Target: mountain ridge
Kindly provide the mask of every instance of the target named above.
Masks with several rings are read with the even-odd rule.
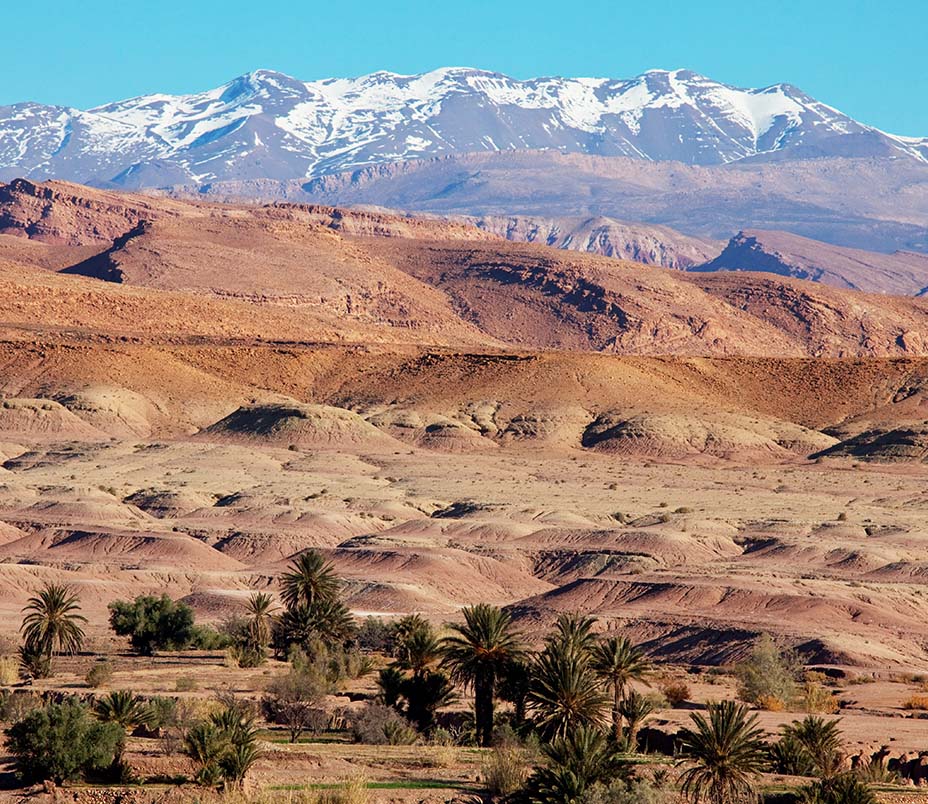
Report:
[[[417,75],[378,72],[352,79],[333,78],[305,83],[279,72],[258,69],[207,91],[185,95],[150,94],[83,110],[27,102],[0,108],[0,181],[21,175],[39,179],[54,178],[130,189],[227,180],[312,178],[377,164],[441,154],[507,150],[549,150],[714,166],[770,156],[796,158],[825,155],[897,156],[928,163],[928,139],[897,137],[861,123],[785,83],[752,90],[734,87],[685,70],[651,70],[631,79],[546,77],[520,81],[499,73],[469,68],[442,68]]]

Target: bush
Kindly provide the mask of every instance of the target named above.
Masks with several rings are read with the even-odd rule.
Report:
[[[580,804],[663,804],[678,800],[673,792],[644,779],[638,779],[631,781],[617,781],[607,785],[601,783],[594,785],[583,794],[579,800]]]
[[[90,669],[85,676],[85,683],[92,688],[98,688],[107,684],[111,681],[114,673],[113,665],[109,661],[103,660],[95,663]]]
[[[188,606],[175,601],[165,594],[160,597],[140,596],[133,601],[115,601],[109,604],[110,626],[118,636],[128,636],[132,647],[142,655],[151,655],[156,650],[181,650],[188,646],[195,635],[193,610]]]
[[[96,720],[87,707],[72,699],[59,704],[52,703],[31,712],[6,730],[8,751],[14,756],[19,778],[25,783],[29,784],[49,779],[57,783],[88,778],[113,768],[116,760],[120,756],[124,737],[123,729],[113,723],[102,723]]]
[[[350,730],[352,737],[355,742],[373,745],[409,745],[415,743],[417,739],[417,732],[393,708],[379,704],[370,704],[352,717],[350,724]]]
[[[689,700],[691,695],[690,687],[685,681],[679,680],[669,680],[662,683],[659,688],[664,697],[670,706],[674,708]]]
[[[903,703],[903,708],[907,710],[928,710],[928,696],[924,695],[917,695],[913,695]]]
[[[4,656],[0,658],[0,685],[9,686],[15,684],[19,681],[19,663],[15,658]]]
[[[765,634],[757,640],[748,659],[737,666],[735,672],[739,682],[738,694],[741,699],[749,703],[760,705],[762,700],[770,704],[776,698],[784,705],[796,698],[796,679],[801,668],[798,658],[793,652],[781,651],[770,636]]]
[[[324,697],[333,690],[333,685],[321,674],[310,667],[298,669],[293,669],[284,676],[277,678],[268,685],[267,693],[262,700],[262,707],[265,718],[272,723],[286,726],[289,732],[290,743],[295,743],[305,730],[319,731],[325,724],[325,712],[318,707]]]
[[[198,689],[198,682],[193,676],[179,676],[175,681],[175,692],[191,692]]]
[[[496,746],[485,760],[483,767],[483,777],[487,792],[492,797],[499,797],[508,796],[516,792],[525,782],[528,776],[529,768],[524,751],[514,744]]]
[[[370,616],[363,621],[357,633],[357,643],[360,649],[364,651],[386,653],[390,650],[393,640],[393,632],[391,627],[381,618]]]
[[[197,650],[209,651],[224,650],[231,646],[233,642],[232,638],[229,634],[223,633],[209,626],[202,625],[200,626],[193,626],[189,640],[185,646]]]

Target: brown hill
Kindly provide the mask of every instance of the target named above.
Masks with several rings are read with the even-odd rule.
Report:
[[[98,313],[100,331],[125,333],[132,325],[150,334],[205,334],[214,324],[222,336],[269,340],[387,342],[473,346],[695,355],[844,356],[923,354],[928,352],[928,302],[857,294],[770,275],[693,276],[589,254],[567,253],[539,245],[511,243],[463,224],[380,213],[298,205],[235,207],[101,192],[55,182],[42,185],[19,181],[6,186],[0,204],[9,231],[81,246],[41,245],[23,250],[19,237],[0,241],[0,260],[8,253],[4,274],[10,289],[0,319],[15,327],[92,330]],[[113,293],[100,284],[69,283],[68,275],[79,275],[143,289],[147,294]],[[63,248],[85,248],[117,232],[95,255],[74,251],[74,263],[65,264]],[[18,268],[22,263],[60,272],[58,277]],[[152,290],[184,294],[184,298],[150,294]],[[215,306],[218,299],[240,303],[232,307]],[[79,304],[66,301],[72,291]]]
[[[689,270],[701,272],[732,271],[750,271],[772,273],[782,276],[825,283],[837,287],[901,295],[922,295],[928,287],[928,255],[911,252],[884,254],[836,246],[785,232],[748,230],[740,232],[732,238],[719,256]]]

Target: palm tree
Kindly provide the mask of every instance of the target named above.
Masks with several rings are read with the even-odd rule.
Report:
[[[842,748],[843,742],[840,730],[840,719],[828,721],[821,717],[809,715],[801,721],[796,721],[781,728],[782,738],[798,745],[809,761],[816,774],[823,778],[831,778],[839,773],[844,754]]]
[[[574,613],[566,613],[558,616],[555,622],[553,634],[548,639],[548,644],[556,644],[564,650],[575,651],[579,654],[588,655],[596,643],[596,637],[593,630],[596,624],[596,618]]]
[[[152,711],[144,700],[128,691],[120,690],[111,692],[97,701],[94,707],[94,711],[98,719],[104,722],[116,723],[126,731],[130,731],[140,726],[149,724],[152,719]]]
[[[263,650],[269,643],[271,639],[274,603],[271,595],[258,591],[250,596],[246,604],[246,613],[249,619],[248,628],[248,637],[254,649]]]
[[[637,752],[637,737],[639,729],[646,719],[655,711],[656,707],[653,700],[642,695],[636,691],[630,691],[623,699],[620,704],[619,713],[627,724],[625,739],[628,751]]]
[[[44,655],[49,660],[58,653],[73,654],[81,649],[85,636],[82,625],[88,621],[80,613],[79,599],[69,586],[54,584],[46,584],[37,594],[28,600],[23,612],[28,612],[24,618],[20,629],[24,639],[24,652],[30,655]]]
[[[527,698],[527,704],[544,736],[549,739],[565,736],[581,726],[604,727],[607,721],[605,714],[608,700],[601,690],[597,677],[591,670],[588,659],[568,644],[555,643],[548,645],[533,663]]]
[[[411,632],[396,645],[396,664],[399,668],[412,671],[414,676],[418,677],[423,675],[429,666],[441,657],[439,642],[431,628],[418,629]]]
[[[633,680],[644,681],[651,671],[651,665],[641,650],[624,637],[610,637],[595,644],[591,651],[591,666],[601,677],[609,682],[613,694],[612,714],[613,734],[616,741],[620,741],[622,724],[621,703],[624,697],[627,685]]]
[[[755,779],[767,766],[767,752],[762,730],[758,727],[756,715],[750,715],[746,706],[733,700],[708,705],[708,719],[701,714],[692,714],[693,728],[684,728],[680,733],[682,753],[691,766],[682,775],[682,793],[694,804],[738,804],[756,799]]]
[[[485,603],[463,609],[464,623],[451,625],[452,634],[441,641],[442,666],[448,669],[454,681],[473,688],[475,699],[475,723],[478,743],[487,748],[492,742],[493,716],[497,682],[510,662],[521,657],[523,653],[520,635],[513,630],[510,615],[497,607]]]
[[[321,554],[314,550],[308,550],[292,560],[288,571],[281,578],[281,596],[286,607],[292,609],[301,606],[312,606],[319,602],[336,599],[341,585],[330,562],[325,561]]]
[[[870,786],[852,773],[842,773],[831,778],[820,780],[800,790],[799,801],[803,804],[877,804],[877,799]]]
[[[628,777],[629,767],[617,754],[603,733],[596,729],[582,726],[556,738],[542,748],[547,764],[536,770],[526,782],[522,799],[535,804],[567,804],[582,800],[586,791],[597,783],[609,784],[617,778]]]

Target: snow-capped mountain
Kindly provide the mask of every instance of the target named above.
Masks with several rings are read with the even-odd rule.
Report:
[[[381,72],[357,78],[304,82],[266,69],[247,74],[211,91],[185,96],[149,95],[85,110],[25,103],[0,108],[0,177],[59,178],[85,183],[148,187],[232,180],[310,178],[388,162],[453,153],[524,149],[552,149],[565,152],[718,165],[746,159],[897,155],[928,161],[928,139],[898,138],[861,124],[785,83],[761,89],[738,89],[687,71],[649,71],[631,80],[543,78],[521,81],[500,74],[465,68],[445,68],[413,77]]]

